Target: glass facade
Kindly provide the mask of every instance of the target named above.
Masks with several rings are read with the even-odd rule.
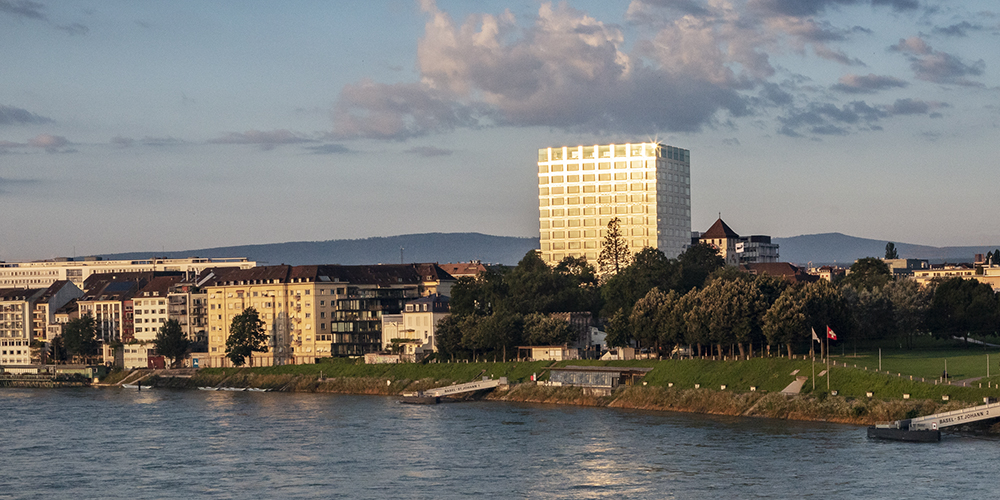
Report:
[[[619,220],[622,234],[627,240],[632,251],[637,252],[647,246],[660,249],[667,257],[677,257],[690,243],[690,151],[651,142],[647,143],[560,147],[540,149],[538,153],[539,227],[542,259],[553,266],[567,256],[582,257],[596,264],[608,223],[616,216]]]

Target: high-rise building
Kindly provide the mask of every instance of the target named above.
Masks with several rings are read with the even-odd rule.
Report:
[[[541,255],[545,262],[554,265],[567,256],[582,257],[596,265],[608,223],[618,217],[622,235],[633,252],[649,247],[657,248],[670,258],[676,257],[690,245],[691,224],[690,199],[690,151],[653,142],[642,143],[560,147],[538,149],[539,218]]]

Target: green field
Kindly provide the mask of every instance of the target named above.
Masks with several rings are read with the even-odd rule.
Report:
[[[881,353],[881,372],[877,372],[879,365],[879,350],[854,352],[847,349],[834,349],[831,359],[836,365],[828,375],[820,375],[827,367],[819,360],[815,364],[799,355],[796,359],[778,358],[758,358],[741,361],[716,361],[703,359],[611,361],[578,360],[555,363],[545,362],[392,364],[366,365],[360,360],[332,359],[313,365],[291,365],[255,368],[202,369],[197,378],[212,386],[232,376],[244,383],[276,388],[285,386],[293,379],[299,382],[336,379],[366,381],[365,391],[370,391],[372,384],[390,382],[390,387],[382,386],[382,390],[397,392],[418,381],[425,387],[468,381],[485,376],[493,378],[506,377],[513,383],[529,381],[532,374],[537,374],[542,381],[548,379],[547,366],[585,365],[636,366],[654,368],[642,380],[647,386],[692,389],[697,383],[702,389],[721,390],[740,393],[752,391],[779,392],[800,376],[808,377],[801,393],[826,396],[828,387],[846,398],[867,398],[870,391],[876,399],[891,400],[900,399],[907,393],[913,399],[930,399],[940,401],[944,394],[957,401],[981,403],[985,397],[1000,398],[1000,350],[986,350],[981,346],[965,347],[962,343],[923,338],[913,350],[884,346]],[[952,384],[971,379],[966,387],[944,383],[939,380],[946,361]],[[987,356],[991,364],[987,378]],[[245,378],[252,375],[253,381]]]

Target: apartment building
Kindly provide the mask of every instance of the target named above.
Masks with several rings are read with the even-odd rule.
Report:
[[[668,257],[676,257],[690,244],[691,222],[690,151],[653,142],[641,143],[552,147],[538,150],[538,185],[541,258],[548,264],[555,265],[566,256],[583,257],[595,264],[600,253],[608,222],[618,217],[622,234],[633,252],[649,247],[658,248]]]
[[[31,354],[30,349],[32,328],[31,313],[35,301],[44,293],[45,289],[7,289],[0,289],[0,365],[26,365],[31,364]]]
[[[255,366],[314,363],[317,358],[335,356],[357,356],[380,350],[382,314],[400,314],[406,301],[432,294],[449,292],[454,279],[435,264],[402,264],[355,266],[324,265],[302,266],[264,266],[251,269],[220,269],[203,287],[208,297],[208,335],[209,363],[214,367],[232,365],[225,355],[230,325],[235,317],[249,307],[256,309],[269,337],[267,352],[252,355]]]
[[[82,289],[86,280],[93,274],[124,273],[162,273],[167,272],[197,274],[209,268],[230,267],[245,269],[254,267],[256,263],[245,258],[200,258],[196,257],[179,259],[159,258],[128,260],[105,260],[100,257],[68,258],[63,257],[51,260],[23,262],[0,262],[0,288],[13,287],[46,288],[56,281],[69,280]]]
[[[778,262],[778,245],[771,242],[771,237],[764,235],[755,235],[742,237],[729,227],[720,217],[706,232],[692,237],[692,243],[700,243],[708,245],[716,249],[727,265],[774,263]]]

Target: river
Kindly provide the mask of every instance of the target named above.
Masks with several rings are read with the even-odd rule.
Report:
[[[465,402],[430,406],[400,405],[391,397],[290,393],[264,393],[80,388],[76,389],[2,389],[0,397],[0,498],[239,498],[695,498],[996,498],[994,475],[1000,456],[1000,440],[948,435],[939,444],[926,444],[868,441],[863,428],[845,425],[598,408],[489,402]]]

